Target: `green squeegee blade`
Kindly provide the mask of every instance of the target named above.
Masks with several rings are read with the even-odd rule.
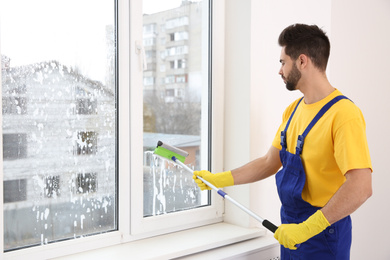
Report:
[[[183,163],[184,163],[185,159],[185,157],[160,146],[158,146],[154,151],[154,153],[167,159],[172,160],[172,157],[174,157],[176,158]]]

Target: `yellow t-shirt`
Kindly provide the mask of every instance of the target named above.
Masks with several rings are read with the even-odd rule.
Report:
[[[306,182],[302,192],[302,199],[314,206],[323,207],[345,181],[345,173],[353,169],[372,168],[366,136],[366,128],[364,118],[360,110],[354,103],[347,99],[342,99],[331,107],[314,126],[308,134],[305,139],[301,156],[306,175]],[[312,120],[322,107],[335,97],[343,94],[339,91],[335,90],[327,97],[313,104],[305,104],[303,99],[299,105],[292,119],[287,132],[287,150],[291,153],[295,153],[298,135],[301,135]],[[284,130],[287,122],[290,116],[300,99],[288,106],[283,115],[283,121],[274,139],[272,145],[281,151],[280,138],[280,132]]]

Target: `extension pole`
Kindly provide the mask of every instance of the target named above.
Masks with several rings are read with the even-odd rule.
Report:
[[[272,232],[273,232],[274,234],[278,227],[274,225],[274,224],[267,220],[262,218],[232,198],[230,196],[220,189],[219,189],[210,183],[199,176],[196,177],[200,179],[201,180],[208,186],[212,189],[216,191],[219,195],[228,200],[238,207],[257,220],[265,227]],[[181,166],[191,173],[195,172],[194,171],[182,162],[175,157],[173,155],[172,159],[173,161]]]

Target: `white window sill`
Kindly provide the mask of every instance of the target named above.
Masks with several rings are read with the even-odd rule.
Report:
[[[273,234],[268,233],[266,236],[251,239],[217,248],[178,258],[178,259],[183,260],[196,260],[200,259],[205,260],[213,260],[217,259],[222,260],[246,260],[250,259],[263,260],[273,260],[280,259],[280,246],[278,242],[274,239]]]
[[[76,260],[81,259],[85,260],[108,259],[161,259],[184,258],[198,257],[202,254],[202,259],[206,259],[207,256],[215,258],[215,253],[217,253],[219,258],[224,254],[231,256],[233,248],[224,246],[236,244],[237,249],[234,250],[235,254],[241,254],[245,251],[249,251],[264,249],[277,246],[277,241],[269,236],[265,236],[267,230],[260,228],[245,228],[225,223],[220,223],[201,227],[136,241],[126,243],[59,258],[57,260]],[[243,246],[242,243],[238,250],[239,243],[243,241],[253,241]]]

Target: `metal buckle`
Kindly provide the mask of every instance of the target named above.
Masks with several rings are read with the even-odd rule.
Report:
[[[298,137],[296,149],[296,154],[299,154],[299,156],[302,152],[304,141],[304,136],[300,135]]]

